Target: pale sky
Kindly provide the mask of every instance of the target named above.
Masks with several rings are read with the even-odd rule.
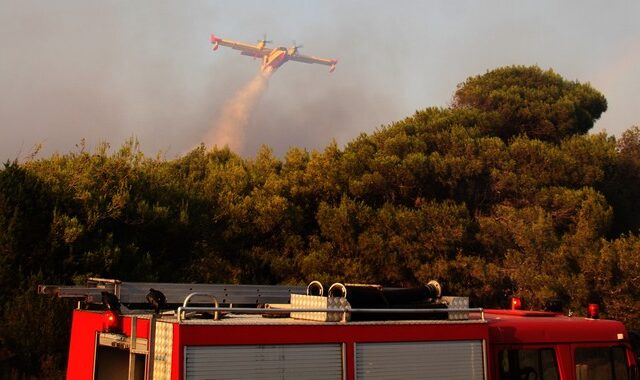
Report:
[[[175,158],[200,143],[212,127],[224,103],[257,74],[261,62],[224,47],[212,52],[208,35],[254,43],[266,33],[276,46],[289,46],[293,40],[304,45],[301,53],[340,60],[335,73],[329,74],[326,66],[288,62],[273,75],[245,130],[246,144],[240,153],[251,158],[262,144],[269,145],[279,157],[291,147],[321,150],[334,138],[341,146],[358,136],[430,106],[448,106],[457,85],[468,77],[511,64],[534,65],[554,70],[567,79],[590,83],[607,97],[609,108],[591,131],[618,135],[640,121],[640,1],[338,1],[174,1],[0,0],[0,160],[26,158],[37,143],[43,146],[40,157],[73,151],[83,138],[90,148],[103,140],[118,148],[131,135],[138,139],[145,154],[153,156],[162,151],[166,158]]]

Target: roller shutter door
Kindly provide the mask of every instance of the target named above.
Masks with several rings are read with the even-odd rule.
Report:
[[[452,341],[450,342],[405,342],[383,343],[368,343],[356,344],[356,367],[358,380],[385,379],[444,379],[455,380],[484,379],[483,347],[481,341]]]
[[[243,345],[221,346],[188,346],[185,350],[185,371],[187,380],[206,379],[291,379],[295,380],[312,379],[343,379],[342,344],[295,344],[293,345]]]

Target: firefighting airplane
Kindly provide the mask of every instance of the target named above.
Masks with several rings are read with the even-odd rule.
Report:
[[[213,50],[217,50],[220,45],[233,48],[231,49],[240,50],[242,55],[250,56],[256,58],[262,58],[262,63],[261,68],[262,72],[274,71],[289,60],[312,64],[315,63],[330,66],[329,72],[334,72],[338,60],[332,59],[327,59],[303,55],[298,54],[298,49],[302,47],[295,44],[289,48],[281,47],[273,48],[267,48],[266,45],[271,42],[266,40],[266,35],[254,45],[222,39],[211,33],[211,42],[213,45]]]

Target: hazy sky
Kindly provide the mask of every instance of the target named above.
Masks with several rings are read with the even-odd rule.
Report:
[[[640,125],[640,1],[389,1],[110,1],[68,0],[48,1],[0,0],[0,160],[26,157],[37,143],[44,145],[39,157],[71,151],[84,138],[90,148],[104,140],[116,147],[131,135],[138,138],[145,153],[152,155],[162,151],[167,158],[175,158],[200,143],[213,126],[225,102],[254,77],[261,63],[222,46],[214,53],[209,42],[210,32],[225,38],[255,43],[265,32],[276,46],[289,46],[292,40],[305,45],[301,53],[340,60],[335,73],[329,74],[326,66],[288,62],[271,77],[245,132],[246,144],[240,153],[250,158],[262,143],[271,146],[279,157],[291,146],[322,150],[333,138],[341,145],[356,137],[429,106],[447,106],[458,83],[499,66],[521,64],[552,68],[567,79],[589,82],[606,96],[610,107],[593,130],[618,135],[633,125]]]

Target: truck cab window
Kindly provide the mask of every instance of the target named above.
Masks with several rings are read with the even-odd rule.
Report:
[[[499,356],[500,380],[557,380],[559,379],[557,362],[555,352],[552,348],[544,348],[540,349],[513,349],[500,351]]]
[[[576,380],[628,380],[628,371],[626,353],[624,347],[619,346],[615,347],[599,347],[577,348],[575,351],[576,375]]]

